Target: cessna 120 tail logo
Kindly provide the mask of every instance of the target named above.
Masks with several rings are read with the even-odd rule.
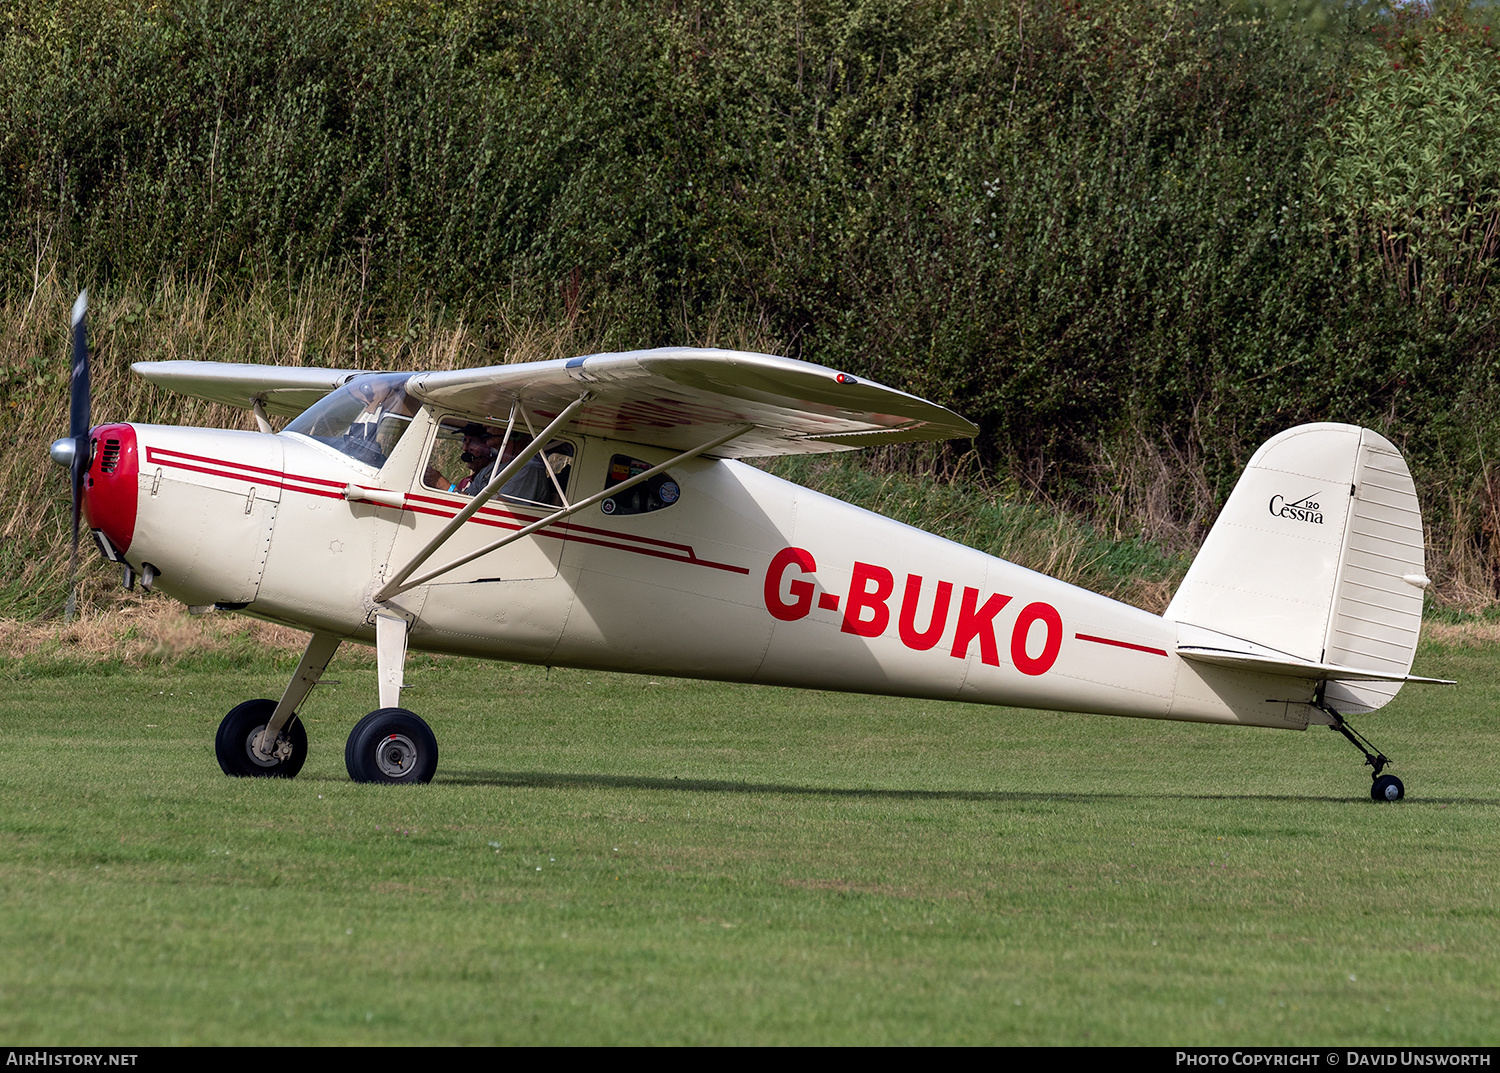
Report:
[[[1287,502],[1282,495],[1272,496],[1269,505],[1270,513],[1274,516],[1323,525],[1323,517],[1320,504],[1314,498],[1319,494],[1315,492],[1295,502]]]

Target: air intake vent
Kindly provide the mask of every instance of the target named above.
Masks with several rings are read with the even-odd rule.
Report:
[[[100,464],[100,473],[110,473],[114,471],[118,463],[121,451],[120,440],[116,438],[109,438],[104,441]]]

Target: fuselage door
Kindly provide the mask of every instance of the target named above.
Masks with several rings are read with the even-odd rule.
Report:
[[[448,416],[436,423],[425,462],[415,476],[406,500],[409,520],[398,535],[390,562],[394,571],[423,551],[487,483],[529,445],[529,437],[514,433],[507,441],[504,428]],[[432,554],[420,571],[433,570],[498,541],[542,519],[559,508],[570,489],[578,445],[569,438],[552,439],[503,484],[501,491]],[[564,521],[519,538],[433,579],[432,585],[457,585],[551,578],[557,574],[569,526]]]

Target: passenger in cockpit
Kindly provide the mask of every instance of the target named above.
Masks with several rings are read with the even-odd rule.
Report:
[[[545,450],[532,457],[504,487],[500,493],[507,498],[551,506],[562,506],[558,491],[558,485],[565,489],[573,458],[573,446],[565,441],[552,441]]]

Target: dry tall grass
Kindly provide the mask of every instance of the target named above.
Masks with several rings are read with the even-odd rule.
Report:
[[[314,278],[291,288],[273,279],[230,290],[210,270],[198,276],[110,282],[90,292],[93,421],[119,420],[254,429],[249,412],[162,392],[129,371],[132,362],[182,359],[387,370],[434,370],[549,359],[598,351],[600,342],[579,317],[547,324],[511,316],[501,304],[476,320],[431,301],[397,313],[373,311],[355,278]],[[48,445],[68,430],[69,312],[78,288],[39,265],[29,287],[0,296],[0,404],[5,449],[0,462],[0,538],[0,605],[28,618],[54,616],[65,601],[70,518],[66,475],[48,459]],[[117,574],[88,549],[80,557],[80,610],[85,615],[113,607],[121,597]],[[752,331],[725,328],[714,317],[683,341],[698,345],[771,351],[776,343]]]
[[[0,658],[110,662],[134,667],[175,663],[183,659],[239,652],[261,656],[296,657],[306,645],[306,635],[299,631],[240,616],[217,614],[191,617],[181,605],[162,595],[144,597],[133,594],[115,599],[111,604],[65,625],[56,620],[0,619]]]
[[[356,288],[341,280],[312,281],[289,291],[275,282],[252,285],[244,294],[227,294],[208,273],[199,278],[112,282],[91,293],[89,314],[94,421],[121,420],[253,429],[249,413],[161,392],[129,371],[131,362],[182,359],[386,369],[442,369],[534,359],[568,352],[578,333],[526,324],[475,325],[437,305],[412,308],[399,320],[375,321]],[[0,299],[0,398],[6,449],[0,459],[0,502],[11,506],[0,518],[0,598],[21,614],[46,616],[64,600],[69,521],[66,476],[48,460],[48,444],[67,433],[68,319],[76,288],[52,274],[39,274],[28,292],[11,292]],[[114,576],[94,555],[86,555],[80,581],[81,607],[86,611],[111,605],[116,587]]]
[[[253,428],[249,413],[161,392],[128,370],[133,361],[184,359],[395,370],[446,369],[571,356],[600,349],[600,340],[577,315],[552,324],[513,318],[498,301],[485,312],[463,315],[433,301],[396,312],[372,309],[356,277],[312,278],[292,288],[276,279],[229,287],[209,270],[198,276],[110,282],[91,293],[89,326],[93,353],[93,419]],[[77,287],[40,264],[29,286],[0,296],[0,403],[5,450],[0,455],[0,607],[25,619],[45,619],[59,613],[65,598],[68,551],[68,494],[65,474],[48,459],[48,444],[67,432],[68,314]],[[897,504],[877,489],[867,504],[927,528],[1085,586],[1101,579],[1077,535],[1088,528],[1117,540],[1146,537],[1170,549],[1196,547],[1217,509],[1193,458],[1165,453],[1151,436],[1135,435],[1116,440],[1135,447],[1100,449],[1099,468],[1115,475],[1113,494],[1100,500],[1091,519],[1060,517],[1057,526],[975,532],[971,513],[942,496],[921,503]],[[1490,607],[1500,574],[1500,559],[1476,545],[1466,524],[1429,538],[1429,567],[1437,603],[1472,611]],[[866,455],[875,469],[922,477],[930,487],[956,481],[997,502],[1008,494],[988,481],[975,456],[943,444],[929,449],[898,448]],[[712,317],[681,333],[683,343],[775,353],[780,345],[759,327],[729,324]],[[116,572],[88,549],[80,556],[80,608],[86,618],[118,606],[123,597]],[[1144,577],[1108,586],[1113,595],[1156,611],[1166,606],[1172,582]],[[1448,516],[1461,519],[1473,514],[1455,492]]]

